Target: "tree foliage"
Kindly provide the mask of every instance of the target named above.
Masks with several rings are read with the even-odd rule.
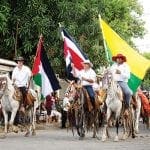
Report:
[[[141,18],[142,12],[142,8],[138,2],[138,0],[86,0],[19,0],[0,0],[0,47],[1,57],[9,59],[13,59],[15,56],[15,44],[17,44],[17,55],[22,55],[26,57],[28,65],[32,66],[33,58],[35,54],[39,35],[42,33],[44,37],[45,43],[45,48],[51,63],[54,68],[56,72],[62,74],[64,71],[65,65],[63,57],[63,43],[60,37],[59,28],[58,26],[59,22],[63,25],[76,40],[79,44],[83,50],[89,57],[93,63],[95,68],[106,64],[105,54],[103,44],[103,40],[99,26],[98,17],[99,12],[103,19],[125,40],[130,44],[134,46],[131,39],[134,37],[143,37],[145,32],[144,27],[144,23]],[[16,28],[18,23],[18,29]]]
[[[147,71],[147,72],[142,83],[143,90],[144,89],[149,90],[150,92],[150,67]],[[143,52],[143,56],[150,60],[150,53],[145,52],[144,54]],[[144,67],[144,66],[143,65],[143,67]]]

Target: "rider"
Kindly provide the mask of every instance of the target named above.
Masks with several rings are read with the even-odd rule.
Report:
[[[20,104],[22,107],[22,103],[24,107],[25,106],[25,102],[27,90],[29,87],[29,85],[31,77],[31,72],[30,68],[24,65],[24,58],[20,56],[16,58],[15,61],[17,61],[17,65],[14,69],[12,73],[12,77],[13,85],[17,86],[20,90],[22,94],[23,99],[22,99]]]
[[[117,81],[120,86],[121,87],[125,97],[125,106],[126,110],[129,108],[132,95],[133,94],[131,90],[128,85],[128,80],[130,77],[130,69],[127,63],[125,62],[127,61],[125,56],[122,54],[117,54],[117,55],[112,57],[112,59],[115,63],[111,66],[111,72],[112,70],[114,80]]]
[[[96,81],[96,74],[94,70],[92,68],[93,64],[88,60],[84,60],[86,61],[82,62],[83,66],[83,71],[82,69],[79,75],[79,79],[81,80],[81,85],[86,89],[88,93],[92,104],[95,109],[95,93],[93,87],[93,85]]]

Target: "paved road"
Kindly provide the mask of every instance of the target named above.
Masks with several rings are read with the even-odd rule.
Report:
[[[77,135],[75,134],[73,137],[71,130],[68,131],[64,129],[61,129],[57,127],[51,127],[47,130],[38,130],[36,136],[24,137],[22,132],[21,132],[17,134],[13,133],[9,133],[8,137],[5,139],[0,139],[0,150],[92,150],[90,149],[97,150],[146,150],[150,150],[150,130],[144,129],[144,127],[141,127],[141,132],[136,139],[132,139],[130,138],[125,141],[121,140],[119,142],[115,142],[113,141],[114,129],[111,129],[110,134],[112,134],[112,138],[108,139],[105,143],[100,140],[91,138],[92,134],[91,133],[87,133],[85,139],[83,140],[79,140]],[[98,135],[101,139],[101,130]],[[120,135],[121,137],[121,132]]]

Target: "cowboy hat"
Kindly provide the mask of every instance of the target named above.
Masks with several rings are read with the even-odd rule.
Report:
[[[118,59],[116,58],[120,58],[124,61],[122,62],[126,62],[126,56],[125,56],[122,54],[117,54],[117,55],[112,57],[112,60],[115,61]]]
[[[24,61],[25,59],[23,57],[19,56],[13,60],[18,61]]]
[[[93,68],[93,64],[89,61],[91,60],[83,60],[85,61],[81,63],[84,64],[89,64],[91,68],[92,66]]]

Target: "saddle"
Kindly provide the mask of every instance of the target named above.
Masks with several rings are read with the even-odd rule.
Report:
[[[21,101],[23,96],[22,97],[22,93],[18,87],[14,86],[15,90],[13,95],[13,99],[15,99],[15,100],[20,102]]]
[[[14,90],[13,98],[21,103],[23,103],[23,105],[24,107],[29,106],[33,106],[34,102],[36,99],[29,90],[27,92],[25,96],[25,98],[23,101],[23,95],[19,88],[17,87],[15,87],[15,92]]]
[[[36,102],[36,99],[29,90],[26,95],[25,104],[27,106],[33,106],[34,102],[35,100]]]
[[[106,92],[102,91],[97,92],[99,93],[95,92],[95,100],[93,105],[92,103],[89,96],[88,92],[87,92],[85,88],[85,92],[84,92],[87,99],[87,104],[89,112],[90,112],[94,109],[98,109],[101,104],[102,106],[104,99],[105,101],[106,96]]]

